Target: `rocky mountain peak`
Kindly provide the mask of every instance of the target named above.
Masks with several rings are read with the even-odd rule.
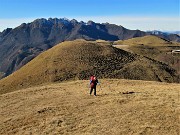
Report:
[[[137,30],[130,30],[118,25],[106,23],[96,23],[90,20],[87,23],[82,21],[78,22],[78,21],[74,19],[70,20],[66,18],[50,18],[48,19],[42,18],[37,19],[30,23],[24,23],[14,29],[7,29],[0,33],[0,71],[6,76],[17,70],[35,57],[40,53],[56,45],[57,44],[67,40],[83,39],[88,40],[95,40],[99,39],[111,41],[122,40],[149,35],[149,33]],[[161,37],[170,41],[175,41],[180,42],[180,37],[177,35],[164,35],[156,35]],[[25,50],[21,51],[20,50],[25,47]]]
[[[4,37],[5,36],[10,32],[11,32],[12,28],[8,28],[6,29],[2,32],[0,32],[0,37]]]
[[[90,19],[87,23],[87,25],[91,25],[92,26],[96,24],[96,23],[91,20]]]

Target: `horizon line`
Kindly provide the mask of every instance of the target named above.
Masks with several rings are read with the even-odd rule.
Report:
[[[42,18],[46,19],[53,18],[51,19],[56,18],[60,19],[65,18],[70,20],[74,19],[78,21],[79,22],[81,21],[86,22],[90,21],[90,20],[97,23],[108,23],[117,25],[122,26],[128,29],[132,30],[151,31],[155,30],[162,31],[180,31],[180,19],[177,17],[158,17],[148,16],[150,17],[142,16],[100,16],[89,16],[87,17],[83,16],[69,17],[71,16],[65,17],[57,17],[51,16],[53,17],[40,17],[22,18],[1,18],[0,21],[0,32],[8,28],[13,28],[13,29],[19,26],[23,23],[30,23],[37,19],[42,19]]]

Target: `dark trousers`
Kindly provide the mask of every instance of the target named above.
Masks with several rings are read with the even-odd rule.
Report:
[[[96,85],[95,87],[91,87],[90,94],[91,95],[94,88],[94,94],[96,97]]]

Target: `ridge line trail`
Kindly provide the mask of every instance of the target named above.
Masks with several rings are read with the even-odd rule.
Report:
[[[153,134],[164,135],[178,135],[179,131],[178,110],[179,112],[178,93],[180,88],[180,84],[173,84],[154,82],[139,81],[127,80],[109,79],[103,80],[100,79],[102,91],[97,84],[97,97],[92,96],[89,95],[88,80],[78,81],[72,81],[52,84],[30,88],[2,95],[0,95],[0,134],[75,134],[100,134],[104,135],[115,134],[128,134],[126,135],[134,134],[149,135]]]

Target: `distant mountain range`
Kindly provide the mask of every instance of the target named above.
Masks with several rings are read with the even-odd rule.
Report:
[[[162,38],[166,39],[170,41],[180,42],[180,37],[179,39],[180,35],[180,32],[179,31],[165,32],[155,30],[153,31],[147,31],[147,33],[151,35],[155,35]]]
[[[154,30],[152,31],[146,31],[149,33],[156,35],[168,35],[175,34],[180,35],[180,31],[164,31]]]
[[[168,32],[168,33],[180,35],[180,31],[171,31],[173,32]]]
[[[90,40],[95,40],[99,39],[112,41],[129,39],[136,37],[141,37],[147,35],[155,34],[155,35],[170,41],[180,42],[180,36],[174,34],[170,34],[146,32],[138,30],[130,30],[118,25],[106,23],[96,23],[92,21],[88,21],[87,23],[83,22],[79,22],[73,18],[73,20],[53,18],[47,19],[38,19],[30,23],[24,23],[17,27],[13,29],[9,28],[0,33],[0,77],[4,77],[12,73],[30,61],[42,52],[52,47],[61,42],[69,40],[81,39]]]

